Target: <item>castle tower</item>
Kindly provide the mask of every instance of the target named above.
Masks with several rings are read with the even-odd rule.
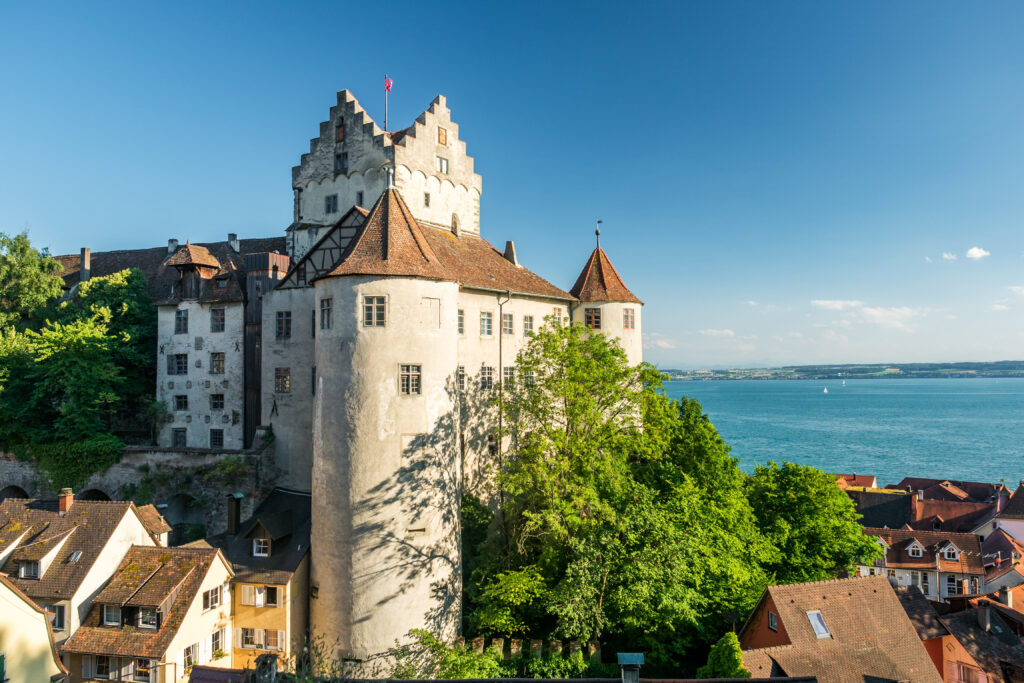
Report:
[[[311,277],[318,320],[315,342],[315,388],[313,430],[311,581],[310,617],[314,636],[322,637],[330,653],[348,660],[367,661],[404,640],[411,628],[426,628],[443,638],[455,636],[461,609],[461,561],[458,537],[459,466],[457,441],[458,421],[451,392],[458,359],[457,318],[458,285],[440,261],[399,192],[390,186],[382,193],[340,261],[329,270]]]
[[[600,244],[600,230],[598,230],[596,247],[588,259],[570,293],[579,300],[573,305],[572,320],[582,322],[589,327],[600,331],[607,336],[619,338],[631,365],[639,364],[643,359],[641,328],[641,311],[643,303],[627,288]]]
[[[310,150],[291,171],[294,196],[294,220],[287,232],[289,256],[298,260],[316,241],[322,227],[334,224],[350,206],[370,206],[385,189],[386,177],[385,168],[393,168],[395,188],[402,193],[413,216],[422,224],[479,234],[482,178],[474,172],[473,158],[466,153],[466,143],[459,139],[459,127],[452,119],[444,97],[439,94],[410,127],[396,131],[384,131],[369,116],[350,92],[344,89],[337,94],[337,103],[330,111],[329,119],[320,124],[320,135],[310,141]]]

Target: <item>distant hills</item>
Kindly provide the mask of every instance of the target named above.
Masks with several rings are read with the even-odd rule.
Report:
[[[895,379],[918,378],[981,377],[993,378],[1012,377],[1024,377],[1024,361],[998,361],[992,362],[866,364],[788,366],[776,368],[722,369],[714,370],[693,370],[661,369],[674,380],[735,380],[768,379],[800,380],[805,379]]]

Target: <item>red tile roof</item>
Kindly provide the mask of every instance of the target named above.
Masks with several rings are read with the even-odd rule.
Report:
[[[917,569],[969,574],[985,574],[979,537],[973,534],[935,531],[871,528],[865,528],[863,533],[883,539],[888,546],[885,557],[886,567]],[[949,560],[944,557],[945,548],[951,543],[959,549],[958,560]],[[908,550],[915,540],[924,548],[921,557],[910,557]]]
[[[964,492],[975,502],[993,502],[1000,492],[1006,493],[1005,486],[999,483],[992,483],[913,477],[906,477],[897,484],[887,486],[887,488],[896,488],[904,490],[910,489],[914,491],[923,490],[927,499],[931,495],[940,496],[944,499],[948,499],[948,487],[942,487],[942,483],[947,483]]]
[[[642,303],[626,286],[603,249],[597,246],[590,256],[576,282],[570,291],[572,295],[585,302],[609,301],[620,302]]]
[[[143,523],[152,536],[158,536],[163,533],[169,532],[172,528],[152,503],[137,507],[137,511]]]
[[[169,257],[165,263],[169,266],[203,266],[216,268],[220,269],[221,265],[217,258],[205,247],[187,242],[184,246],[179,247],[175,253]]]

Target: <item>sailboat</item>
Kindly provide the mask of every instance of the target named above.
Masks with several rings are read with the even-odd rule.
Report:
[[[842,380],[841,386],[846,386],[846,380]]]
[[[826,394],[828,393],[828,390],[826,386],[823,393]]]

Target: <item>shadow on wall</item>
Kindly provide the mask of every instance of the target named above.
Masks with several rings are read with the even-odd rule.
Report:
[[[205,517],[201,501],[187,494],[177,494],[170,499],[161,511],[166,521],[172,527],[167,544],[171,546],[181,545],[196,540],[204,538],[206,534]]]
[[[110,496],[100,489],[92,488],[80,492],[74,496],[76,500],[89,501],[109,501],[111,500]]]
[[[9,485],[0,490],[0,502],[8,498],[13,498],[26,499],[30,497],[24,489],[15,485]]]

